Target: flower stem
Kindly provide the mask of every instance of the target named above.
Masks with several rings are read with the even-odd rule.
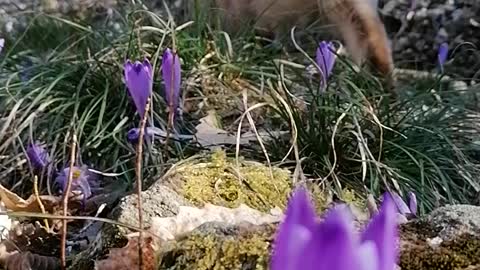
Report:
[[[138,247],[139,261],[139,269],[142,270],[143,268],[143,251],[142,247],[143,241],[143,224],[142,201],[141,197],[142,187],[142,168],[143,146],[144,136],[146,123],[148,116],[148,111],[150,106],[151,98],[149,97],[145,108],[145,112],[140,124],[139,133],[139,143],[137,144],[136,155],[136,164],[135,171],[136,177],[137,197],[139,228],[140,228],[139,235]]]
[[[69,171],[67,179],[67,183],[65,191],[63,195],[63,216],[66,217],[68,209],[68,199],[71,187],[73,175],[73,169],[75,161],[76,154],[76,150],[77,138],[75,133],[73,133],[72,138],[71,148],[70,155],[70,160]],[[61,265],[63,270],[66,269],[66,246],[67,224],[67,220],[66,218],[62,220],[62,227],[63,233],[62,231],[61,248]]]

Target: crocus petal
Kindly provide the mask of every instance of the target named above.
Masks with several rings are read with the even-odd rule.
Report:
[[[0,54],[3,49],[5,44],[5,39],[1,38],[0,39]]]
[[[181,75],[180,60],[177,54],[172,52],[168,47],[164,53],[162,59],[162,73],[164,82],[165,90],[165,98],[169,106],[171,106],[175,111],[179,105],[180,93]]]
[[[331,73],[335,63],[335,54],[331,51],[335,49],[332,42],[321,41],[317,49],[316,56],[316,61],[319,67],[322,74],[323,83],[327,82],[326,81],[329,77]]]
[[[34,144],[30,143],[26,150],[27,156],[29,160],[32,167],[32,168],[37,169],[41,169],[45,167],[50,161],[48,152],[46,150],[39,142],[34,143]]]
[[[417,201],[415,193],[411,192],[409,192],[408,195],[409,202],[409,206],[410,210],[413,215],[417,215]]]
[[[134,64],[129,60],[127,60],[124,66],[124,71],[125,81],[130,94],[135,104],[137,111],[142,118],[144,117],[145,109],[148,98],[150,96],[152,89],[153,78],[152,71],[152,67],[149,61],[146,58],[142,63],[137,60]]]
[[[444,42],[439,46],[438,55],[438,63],[441,71],[443,72],[443,67],[445,62],[446,62],[448,55],[449,48],[448,47],[448,43]]]
[[[295,269],[318,270],[359,270],[362,264],[357,255],[357,249],[359,244],[359,240],[353,231],[351,215],[346,207],[336,207],[328,213],[325,219],[321,224],[317,225],[312,234],[312,238],[302,252],[302,256],[299,263]]]
[[[391,192],[391,195],[394,203],[399,213],[403,215],[411,214],[410,208],[409,208],[405,202],[397,193],[393,192]]]
[[[316,215],[314,210],[310,203],[307,193],[303,188],[298,188],[289,202],[286,212],[284,221],[279,226],[276,237],[275,237],[273,254],[271,260],[271,270],[277,270],[298,269],[296,266],[303,257],[302,253],[303,247],[311,238],[311,232],[314,228]]]
[[[365,241],[367,242],[362,243],[360,247],[358,248],[357,253],[357,257],[359,261],[360,265],[359,269],[364,270],[379,270],[378,265],[379,262],[377,249],[374,242],[370,241]]]
[[[133,128],[129,130],[127,134],[127,140],[131,143],[137,143],[140,135],[139,128]],[[158,135],[162,134],[161,130],[159,128],[153,127],[146,127],[145,130],[145,137],[149,139],[153,137],[154,135]]]
[[[395,207],[392,198],[386,194],[385,194],[379,214],[372,219],[362,235],[362,243],[369,241],[372,241],[376,245],[378,256],[378,270],[394,270],[397,258],[396,242],[397,238],[397,228]]]

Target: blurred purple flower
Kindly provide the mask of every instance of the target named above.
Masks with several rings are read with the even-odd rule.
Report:
[[[322,78],[322,84],[326,83],[331,73],[335,63],[336,57],[336,56],[333,52],[335,49],[332,42],[321,41],[317,49],[316,54],[316,62],[320,69],[321,74]]]
[[[148,98],[150,95],[152,90],[153,78],[152,67],[148,59],[144,59],[143,63],[136,61],[133,63],[129,60],[126,61],[124,65],[124,76],[127,87],[130,94],[135,104],[137,111],[142,119],[143,119]]]
[[[168,105],[173,111],[175,113],[179,105],[180,100],[181,69],[180,64],[180,60],[177,53],[172,52],[168,47],[163,54],[162,63],[162,74],[164,82],[165,88],[165,98]]]
[[[448,47],[448,43],[444,42],[439,47],[438,54],[437,59],[438,57],[438,64],[441,72],[443,73],[444,71],[444,64],[446,61],[448,57],[448,53],[449,49]]]
[[[44,146],[39,143],[40,142],[36,142],[34,143],[30,143],[27,148],[26,153],[31,166],[34,169],[40,170],[47,166],[50,161],[50,158],[48,153]]]
[[[397,238],[397,225],[395,217],[395,209],[390,196],[385,196],[382,206],[378,214],[373,217],[363,234],[359,238],[352,226],[352,217],[350,211],[343,205],[335,207],[329,211],[322,223],[317,223],[315,212],[304,189],[297,189],[287,208],[285,220],[280,224],[274,243],[274,249],[271,261],[271,270],[288,270],[292,269],[313,270],[394,270],[397,256],[396,242]]]
[[[73,174],[71,188],[71,192],[77,195],[83,194],[83,202],[92,195],[92,185],[95,186],[95,178],[93,174],[89,172],[87,166],[77,167],[79,166],[73,166]],[[63,194],[66,188],[67,182],[68,180],[69,166],[65,167],[56,178],[56,181],[60,186]]]
[[[0,53],[1,53],[4,47],[5,43],[5,39],[1,38],[0,39]]]

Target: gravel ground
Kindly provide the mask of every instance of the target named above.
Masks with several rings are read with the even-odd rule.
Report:
[[[397,67],[424,70],[433,70],[436,66],[438,45],[443,42],[448,42],[450,49],[450,61],[445,65],[445,69],[448,74],[458,78],[473,78],[480,77],[480,24],[480,0],[380,0],[382,15],[392,42],[395,63]],[[22,23],[20,13],[27,11],[43,11],[54,10],[64,14],[76,13],[93,10],[97,12],[105,12],[110,7],[127,2],[132,0],[0,0],[0,23],[2,23],[2,31],[10,31]],[[158,9],[162,7],[162,1],[158,0],[143,1],[151,7]],[[181,5],[182,0],[166,0],[171,2],[173,12]]]
[[[445,68],[446,72],[456,77],[471,78],[479,76],[480,64],[480,54],[478,48],[480,48],[480,0],[386,0],[381,11],[392,41],[394,57],[397,66],[425,70],[430,70],[435,67],[438,48],[442,42],[448,42],[450,49],[450,59]]]

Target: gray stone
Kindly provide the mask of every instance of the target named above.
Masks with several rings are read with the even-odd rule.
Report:
[[[444,239],[450,239],[460,234],[465,233],[480,235],[480,207],[471,205],[448,205],[443,207],[442,207],[435,210],[429,215],[427,220],[434,226],[440,229],[438,236]]]
[[[169,217],[177,214],[180,206],[193,206],[187,200],[180,196],[170,188],[163,185],[161,181],[156,181],[151,187],[142,193],[142,203],[144,227],[150,227],[152,217]],[[137,196],[136,194],[132,194],[123,198],[115,209],[111,212],[111,218],[120,222],[129,224],[130,225],[139,226],[138,219]],[[127,230],[122,228],[121,230]]]

